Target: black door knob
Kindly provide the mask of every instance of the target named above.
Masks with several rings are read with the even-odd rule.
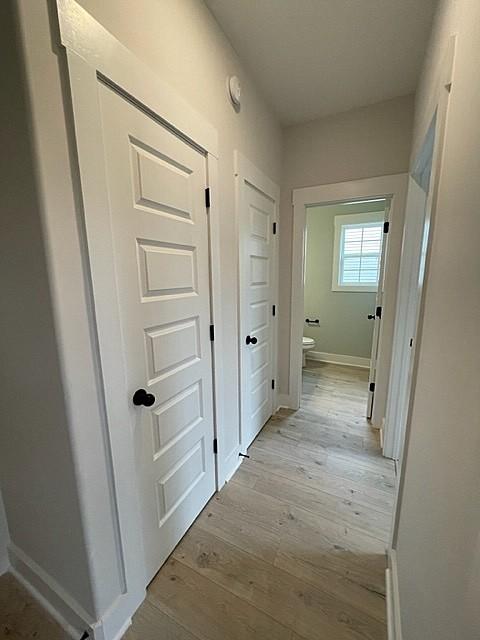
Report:
[[[373,314],[368,314],[367,318],[370,320],[373,319],[375,319],[375,315]]]
[[[252,337],[248,335],[246,338],[246,343],[247,345],[252,344],[256,345],[258,341],[256,337]]]
[[[138,389],[134,394],[132,399],[135,406],[142,406],[148,407],[152,406],[155,402],[155,397],[153,394],[149,393],[144,389]]]

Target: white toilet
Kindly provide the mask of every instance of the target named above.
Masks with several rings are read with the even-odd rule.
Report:
[[[302,366],[304,367],[306,366],[306,362],[307,352],[312,350],[314,349],[316,344],[314,339],[307,337],[305,337],[304,335],[302,344],[303,356],[303,362]]]

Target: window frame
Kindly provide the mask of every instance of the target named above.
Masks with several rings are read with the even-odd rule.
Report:
[[[350,214],[340,214],[335,216],[334,221],[334,243],[333,256],[332,279],[332,291],[337,292],[377,292],[378,288],[378,281],[376,285],[368,284],[353,284],[343,285],[339,282],[340,275],[342,232],[342,228],[347,225],[357,225],[372,226],[376,224],[383,224],[385,217],[385,211],[379,211],[377,212],[370,212]],[[379,256],[380,261],[383,248],[383,236]]]

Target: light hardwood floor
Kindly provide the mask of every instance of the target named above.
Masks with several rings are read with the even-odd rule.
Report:
[[[296,413],[284,409],[271,418],[249,450],[249,455],[231,481],[214,496],[148,588],[147,596],[124,640],[382,640],[386,639],[385,584],[385,550],[392,514],[394,479],[393,463],[381,457],[377,432],[371,429],[365,419],[367,371],[309,361],[304,373],[302,408]],[[17,614],[19,591],[8,603],[13,612],[7,619],[8,638],[60,639],[49,626],[48,634],[31,635],[32,624],[25,630]],[[2,589],[0,580],[0,607],[3,593],[12,589]]]

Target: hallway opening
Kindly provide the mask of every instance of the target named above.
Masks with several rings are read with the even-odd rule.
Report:
[[[306,366],[307,359],[325,363],[342,364],[371,370],[366,384],[375,382],[375,366],[379,341],[385,258],[388,241],[385,222],[391,204],[384,198],[376,198],[368,201],[349,201],[308,207],[306,211],[305,238],[304,295],[304,324],[302,344],[302,367]],[[371,419],[373,403],[373,392],[368,394],[363,414]]]

